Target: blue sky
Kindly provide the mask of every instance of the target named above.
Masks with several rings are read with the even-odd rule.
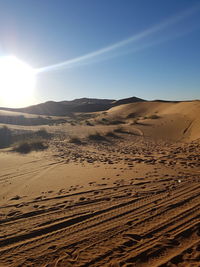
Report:
[[[58,101],[84,97],[107,98],[118,99],[132,96],[136,96],[147,99],[166,99],[173,100],[200,99],[200,1],[191,0],[92,0],[0,0],[0,56],[13,54],[37,69],[50,66],[89,54],[127,39],[149,30],[151,31],[140,38],[108,51],[61,67],[46,69],[37,75],[37,84],[35,92],[35,103],[51,100]]]

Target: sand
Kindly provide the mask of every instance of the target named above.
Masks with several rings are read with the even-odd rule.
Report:
[[[131,119],[126,120],[122,132],[118,132],[102,141],[84,139],[84,133],[99,129],[102,133],[119,126],[109,126],[99,125],[92,127],[74,126],[73,132],[82,135],[83,139],[81,144],[73,144],[66,138],[54,139],[50,141],[49,149],[41,152],[33,152],[23,155],[4,149],[0,150],[0,266],[117,266],[199,266],[200,253],[200,153],[199,116],[195,115],[199,107],[199,101],[180,103],[140,103],[124,105],[111,109],[105,114],[99,113],[99,117],[105,116],[114,119],[125,117],[134,112],[138,112],[140,117],[136,124],[131,125]],[[141,118],[155,113],[159,115],[158,119]]]

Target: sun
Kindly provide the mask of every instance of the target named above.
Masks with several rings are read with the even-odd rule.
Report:
[[[24,62],[13,56],[0,57],[0,104],[9,107],[20,107],[28,105],[32,102],[33,96],[36,80],[36,71],[30,66]]]

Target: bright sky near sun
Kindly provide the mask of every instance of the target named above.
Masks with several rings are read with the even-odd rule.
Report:
[[[196,0],[96,0],[28,0],[0,0],[0,106],[19,107],[51,100],[58,101],[84,97],[107,98],[116,99],[135,96],[150,100],[155,99],[183,100],[188,99],[200,99],[200,1]]]

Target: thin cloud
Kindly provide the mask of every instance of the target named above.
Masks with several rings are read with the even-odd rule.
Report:
[[[99,56],[110,53],[111,52],[128,45],[134,43],[154,34],[167,28],[180,22],[188,17],[192,16],[195,12],[199,11],[200,7],[199,3],[198,5],[197,5],[178,14],[174,16],[169,18],[162,22],[152,27],[132,36],[128,38],[118,42],[106,47],[100,49],[84,55],[71,59],[55,64],[36,69],[37,74],[38,73],[47,72],[56,70],[61,69],[66,67],[71,68],[73,65],[78,63],[83,64],[89,59],[94,59]],[[143,45],[143,50],[145,47],[149,47],[149,45]]]

